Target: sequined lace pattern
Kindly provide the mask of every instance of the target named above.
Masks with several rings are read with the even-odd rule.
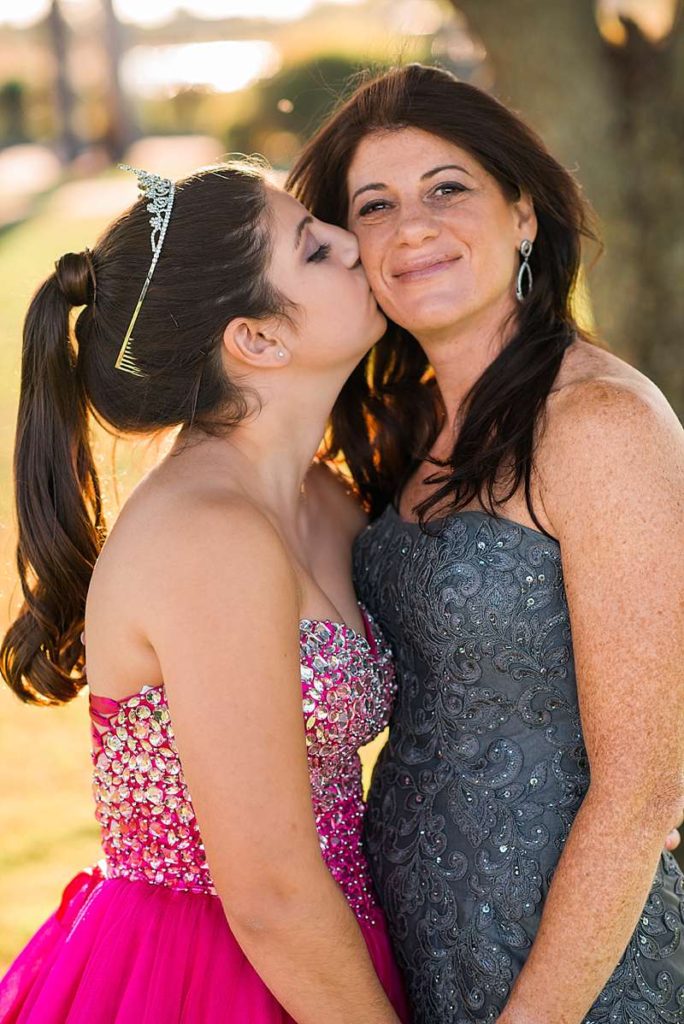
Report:
[[[398,694],[390,725],[390,740],[379,757],[369,795],[365,837],[372,872],[413,1006],[415,1024],[494,1024],[532,946],[553,872],[590,780],[579,715],[570,627],[559,544],[531,529],[472,510],[447,518],[429,536],[390,508],[358,538],[353,558],[357,590],[392,645],[397,659]],[[684,877],[669,853],[661,859],[646,906],[623,957],[584,1021],[588,1024],[684,1024]]]
[[[374,920],[378,911],[361,842],[363,804],[359,747],[373,739],[387,725],[396,687],[391,652],[368,615],[366,638],[341,623],[303,620],[300,631],[302,693],[314,812],[323,858],[358,918]],[[177,890],[216,895],[197,822],[180,763],[164,687],[147,687],[122,702],[91,695],[95,812],[101,827],[107,876],[165,885]]]

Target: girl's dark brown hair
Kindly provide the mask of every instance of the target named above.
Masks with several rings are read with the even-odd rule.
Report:
[[[90,444],[90,413],[116,432],[154,433],[164,428],[193,425],[212,433],[235,425],[249,412],[248,396],[226,377],[222,362],[222,334],[227,323],[237,315],[256,317],[287,314],[287,301],[268,284],[269,238],[266,191],[259,168],[244,163],[204,172],[178,183],[173,210],[160,258],[134,330],[133,354],[142,377],[115,369],[115,361],[151,262],[149,211],[143,198],[108,229],[91,252],[65,254],[32,299],[24,325],[20,398],[15,453],[15,484],[18,531],[17,561],[24,603],[0,646],[0,673],[24,702],[62,703],[75,696],[83,684],[84,649],[81,641],[87,588],[106,533],[98,478]],[[72,331],[69,318],[73,307],[83,307]]]
[[[594,239],[589,211],[572,176],[548,152],[539,138],[510,110],[482,90],[457,80],[445,70],[415,64],[388,72],[359,86],[310,140],[289,176],[287,186],[316,216],[342,226],[348,222],[347,174],[359,143],[373,133],[413,128],[425,131],[467,150],[495,179],[512,202],[526,192],[533,200],[539,229],[530,263],[534,278],[532,291],[520,306],[508,343],[475,383],[464,403],[462,424],[449,459],[438,463],[430,496],[416,507],[422,523],[434,512],[455,511],[478,499],[492,512],[513,495],[523,481],[529,512],[541,530],[531,502],[531,477],[537,427],[564,353],[579,332],[570,305],[580,266],[581,236]],[[442,410],[425,354],[408,331],[390,322],[387,333],[347,382],[333,410],[325,458],[344,456],[359,492],[372,515],[377,516],[396,496],[416,465],[426,457],[442,422]]]

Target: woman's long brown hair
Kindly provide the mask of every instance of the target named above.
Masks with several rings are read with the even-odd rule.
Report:
[[[537,429],[564,354],[579,333],[570,302],[579,271],[581,237],[595,239],[589,210],[573,177],[549,153],[540,139],[518,116],[487,93],[434,66],[410,65],[384,74],[359,86],[309,141],[289,176],[287,187],[318,217],[346,227],[348,216],[347,173],[360,141],[373,133],[411,128],[425,131],[467,150],[496,180],[511,202],[525,192],[533,201],[538,221],[538,231],[530,264],[534,277],[533,289],[520,306],[508,343],[475,383],[464,404],[462,423],[449,458],[436,464],[430,496],[416,507],[422,523],[437,512],[456,511],[477,499],[493,512],[523,485],[531,516],[541,530],[531,499],[531,478]],[[442,409],[425,354],[408,331],[391,322],[386,334],[348,381],[333,410],[326,458],[344,457],[360,494],[374,517],[392,502],[418,463],[427,457],[442,421]]]

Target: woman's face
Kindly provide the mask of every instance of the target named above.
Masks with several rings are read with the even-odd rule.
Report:
[[[284,341],[291,353],[308,366],[330,366],[357,362],[384,332],[387,323],[372,294],[360,260],[357,240],[351,232],[316,219],[295,199],[283,191],[269,186],[268,197],[271,220],[272,252],[268,276],[272,284],[297,307],[293,316],[293,328],[285,327]]]
[[[409,128],[375,133],[361,141],[350,166],[347,180],[349,200],[348,226],[357,236],[362,262],[376,298],[387,315],[419,338],[446,333],[499,309],[502,321],[515,307],[515,281],[520,262],[519,247],[523,239],[535,240],[536,220],[531,202],[526,197],[511,203],[493,177],[470,154],[456,145],[421,130]]]

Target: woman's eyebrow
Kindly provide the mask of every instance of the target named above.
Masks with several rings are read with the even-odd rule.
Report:
[[[352,203],[361,193],[368,191],[380,191],[386,189],[388,185],[378,182],[376,183],[370,183],[359,188],[356,191],[351,198]]]
[[[466,174],[471,177],[473,176],[467,169],[457,164],[449,164],[436,167],[426,172],[422,175],[420,180],[426,180],[445,170],[454,169]],[[367,191],[382,191],[388,187],[385,183],[379,182],[373,182],[365,185],[356,190],[351,198],[351,203],[361,194]]]
[[[464,173],[472,177],[472,176],[468,170],[460,165],[456,164],[448,164],[446,165],[440,165],[425,173],[421,176],[421,180],[425,180],[445,170],[451,169],[455,169]]]

